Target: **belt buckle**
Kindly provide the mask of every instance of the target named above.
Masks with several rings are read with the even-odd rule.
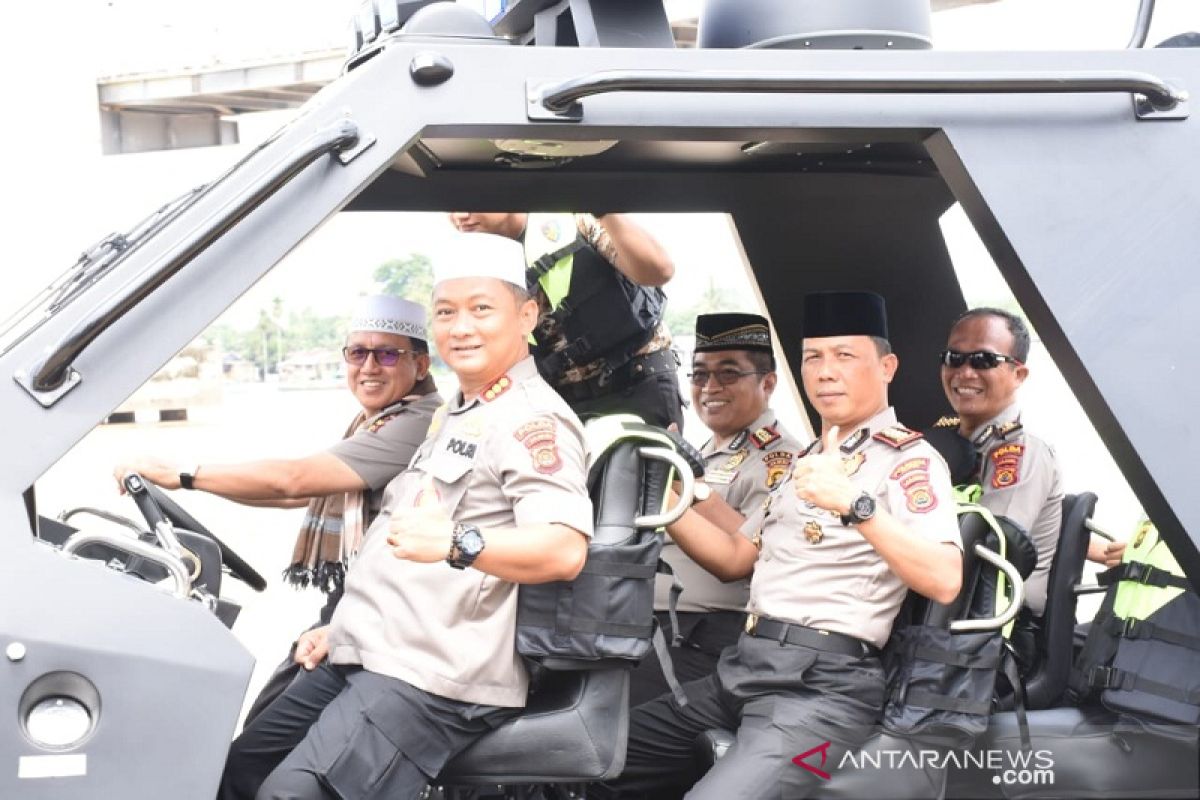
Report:
[[[747,615],[744,627],[745,632],[750,635],[754,635],[756,630],[759,619],[757,615],[751,613]]]

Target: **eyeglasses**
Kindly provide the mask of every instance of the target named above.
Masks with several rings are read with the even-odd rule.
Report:
[[[1022,362],[1010,356],[988,351],[961,352],[954,350],[946,350],[939,354],[939,360],[942,365],[953,369],[957,369],[968,363],[975,370],[988,370],[996,368],[1002,363],[1010,363],[1016,366],[1021,366]]]
[[[343,347],[342,352],[345,361],[350,364],[361,365],[365,363],[368,357],[373,354],[378,365],[382,367],[390,367],[398,363],[400,356],[408,352],[407,350],[395,348],[369,348],[361,346]]]
[[[714,377],[719,385],[724,386],[732,385],[742,378],[751,375],[762,375],[768,373],[761,371],[741,371],[731,368],[727,368],[714,371],[702,370],[696,370],[688,375],[693,386],[700,387],[707,385],[710,377]]]

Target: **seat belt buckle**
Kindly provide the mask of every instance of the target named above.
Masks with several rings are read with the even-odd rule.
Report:
[[[1089,683],[1093,688],[1112,689],[1121,688],[1124,677],[1124,671],[1107,665],[1101,665],[1092,668],[1089,674]]]

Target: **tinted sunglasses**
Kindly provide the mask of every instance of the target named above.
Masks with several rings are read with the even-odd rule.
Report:
[[[715,378],[718,384],[722,386],[730,386],[742,378],[751,375],[762,375],[767,373],[759,371],[742,371],[732,368],[725,368],[712,371],[697,369],[688,375],[692,384],[697,387],[703,387],[708,383],[710,376]]]
[[[1020,367],[1023,363],[1010,356],[988,351],[963,352],[952,350],[946,350],[939,354],[940,363],[944,366],[951,368],[959,368],[968,363],[973,370],[988,370],[993,369],[1006,362]]]
[[[343,347],[342,352],[345,362],[356,365],[361,365],[365,363],[368,357],[373,354],[376,362],[379,366],[386,367],[394,366],[398,363],[400,356],[408,352],[407,350],[394,348],[370,348],[361,346]]]

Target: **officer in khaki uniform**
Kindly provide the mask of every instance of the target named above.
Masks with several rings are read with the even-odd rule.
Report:
[[[735,531],[762,504],[770,489],[784,481],[801,446],[779,423],[768,405],[777,381],[768,320],[760,315],[741,313],[717,313],[697,316],[691,378],[693,407],[712,435],[700,450],[706,465],[704,481],[698,482],[694,507],[718,526],[722,524],[721,514],[732,514],[728,527]],[[670,539],[663,546],[662,558],[674,571],[674,576],[660,575],[656,584],[655,613],[668,641],[675,645],[668,651],[675,676],[682,683],[712,674],[722,649],[735,643],[742,629],[749,592],[749,579],[723,583],[695,563]],[[653,699],[669,689],[656,653],[642,661],[632,675],[630,693],[631,706]],[[678,637],[670,613],[672,585],[683,587],[675,603]]]
[[[636,708],[632,716],[626,769],[616,789],[650,795],[690,767],[695,736],[709,728],[736,728],[736,743],[687,796],[706,799],[803,797],[836,769],[842,755],[868,737],[884,703],[884,674],[878,658],[907,588],[945,604],[959,594],[962,558],[952,490],[944,462],[920,435],[897,424],[886,393],[898,363],[888,344],[883,299],[868,292],[810,294],[804,302],[802,368],[805,392],[822,420],[822,438],[796,461],[791,479],[775,487],[763,509],[747,520],[741,533],[730,534],[691,511],[667,530],[692,558],[722,579],[741,579],[752,572],[747,631],[722,656],[715,675],[684,686],[689,703],[681,707],[670,694]]]
[[[409,469],[389,484],[382,509],[347,577],[345,594],[328,627],[304,634],[296,651],[307,670],[234,742],[222,781],[222,798],[416,798],[455,754],[525,705],[528,677],[515,649],[517,584],[573,579],[583,564],[592,527],[592,508],[586,492],[586,454],[582,428],[576,416],[538,374],[525,342],[538,311],[523,286],[524,266],[520,245],[497,236],[475,235],[458,237],[435,266],[432,331],[439,353],[459,378],[461,392],[437,414]]]
[[[1025,582],[1026,606],[1036,618],[1044,612],[1049,572],[1061,529],[1063,488],[1061,471],[1052,447],[1023,428],[1016,393],[1028,375],[1029,331],[1020,317],[1000,309],[980,308],[968,311],[952,326],[945,351],[940,355],[943,390],[959,417],[940,420],[939,426],[957,423],[957,432],[969,442],[975,453],[974,469],[968,481],[982,487],[981,503],[995,514],[1007,517],[1027,533],[1038,551],[1037,567]]]

